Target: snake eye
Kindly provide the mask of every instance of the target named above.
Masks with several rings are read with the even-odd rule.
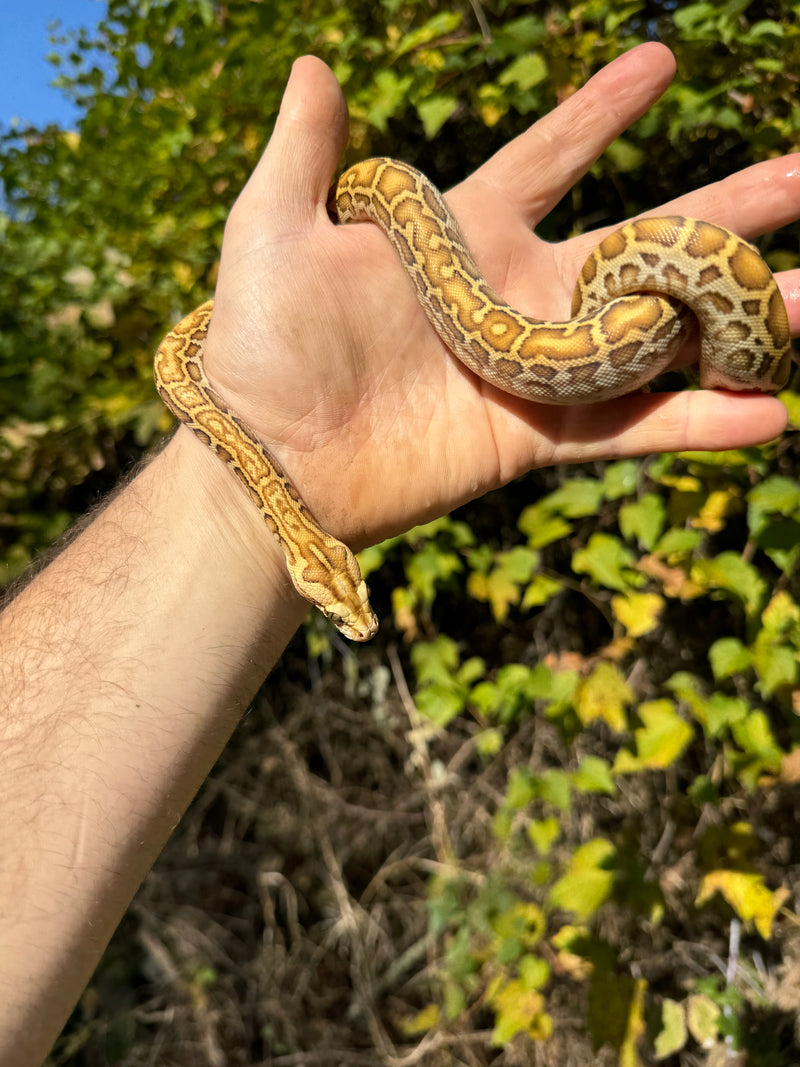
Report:
[[[342,624],[343,620],[340,615],[339,615],[334,612],[325,612],[326,617],[331,621],[334,626],[338,628]]]

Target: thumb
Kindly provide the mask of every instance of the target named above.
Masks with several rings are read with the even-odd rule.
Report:
[[[243,194],[253,198],[257,210],[279,209],[287,221],[307,221],[326,200],[332,177],[345,146],[348,133],[347,107],[338,81],[325,63],[313,56],[304,56],[294,63],[271,139]]]

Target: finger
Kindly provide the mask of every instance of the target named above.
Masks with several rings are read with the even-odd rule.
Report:
[[[794,270],[789,272],[782,272],[776,276],[786,308],[789,321],[790,331],[793,337],[800,336],[800,270]]]
[[[347,108],[338,81],[326,64],[312,55],[295,60],[284,94],[278,118],[267,148],[236,205],[240,215],[246,213],[256,215],[267,209],[279,210],[289,228],[308,221],[325,202],[330,182],[346,142],[348,130]]]
[[[546,116],[503,148],[476,172],[472,179],[491,185],[507,200],[512,202],[531,226],[539,221],[578,180],[612,141],[644,112],[664,91],[673,77],[675,66],[671,52],[660,44],[648,43],[630,50],[599,71],[585,85]]]
[[[773,397],[698,390],[669,394],[632,394],[586,409],[567,409],[560,418],[557,409],[546,409],[536,417],[536,429],[551,440],[553,448],[547,462],[568,462],[641,456],[646,453],[691,450],[723,450],[760,444],[779,436],[787,426],[787,411],[783,404]]]

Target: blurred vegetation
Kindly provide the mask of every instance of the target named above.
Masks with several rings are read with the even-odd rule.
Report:
[[[52,1064],[556,1064],[781,1065],[800,1061],[800,949],[798,832],[800,592],[797,575],[800,504],[796,440],[792,432],[762,450],[664,456],[536,473],[468,508],[363,553],[384,625],[373,646],[349,650],[315,619],[289,650],[134,904],[53,1055]],[[0,137],[3,257],[0,263],[0,570],[6,583],[18,574],[170,427],[151,385],[151,354],[164,330],[212,291],[225,216],[266,142],[292,59],[310,50],[328,61],[343,84],[352,115],[349,160],[380,153],[411,160],[447,188],[632,44],[655,38],[674,48],[680,73],[662,100],[612,147],[540,228],[555,237],[623,218],[758,160],[798,149],[800,40],[797,3],[559,3],[289,0],[111,0],[98,28],[53,40],[58,80],[83,111],[77,130],[6,128]],[[775,270],[797,266],[797,229],[768,236],[762,247]],[[793,427],[800,423],[800,395],[785,391]]]

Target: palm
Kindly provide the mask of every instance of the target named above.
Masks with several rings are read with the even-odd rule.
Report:
[[[324,193],[341,146],[323,115],[335,92],[324,67],[307,59],[303,74],[315,87],[321,117],[314,180],[293,205],[266,213],[257,189],[234,209],[243,219],[226,237],[208,364],[210,375],[284,464],[323,524],[347,541],[362,544],[448,509],[537,465],[679,447],[729,447],[773,435],[782,429],[782,407],[768,398],[737,398],[705,393],[659,398],[635,395],[592,407],[556,408],[519,401],[476,379],[446,350],[426,320],[390,245],[372,225],[334,227],[323,212]],[[626,98],[628,112],[569,138],[565,130],[576,124],[560,108],[516,141],[451,194],[451,203],[489,280],[512,304],[537,317],[567,318],[574,277],[597,236],[550,247],[537,239],[530,230],[610,140],[656,96],[665,82],[651,56],[646,69],[630,69],[625,83],[630,91],[635,73],[644,82]],[[730,179],[727,196],[696,193],[682,210],[726,223],[732,203],[748,172]],[[751,232],[787,221],[760,201],[745,221]],[[581,107],[605,104],[611,67],[584,89]],[[542,152],[557,133],[562,140],[564,164],[557,174]],[[251,183],[282,154],[272,143]],[[257,223],[263,232],[257,247],[251,234]],[[690,405],[700,428],[691,436]],[[516,187],[505,174],[518,174]]]

